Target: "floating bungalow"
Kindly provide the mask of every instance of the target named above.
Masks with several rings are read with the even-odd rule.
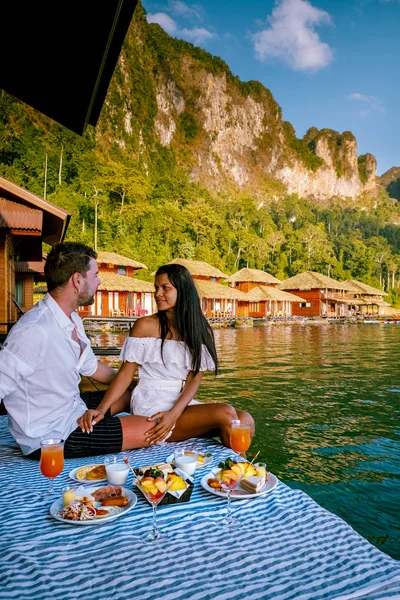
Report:
[[[240,316],[248,316],[248,300],[247,295],[239,290],[229,287],[220,283],[221,280],[226,280],[228,276],[221,271],[206,262],[186,259],[176,258],[168,264],[180,264],[184,266],[188,269],[192,276],[199,294],[203,313],[207,317],[211,317],[226,318]]]
[[[340,317],[349,315],[349,299],[346,294],[352,291],[352,287],[347,283],[341,282],[322,274],[310,271],[307,271],[283,281],[279,288],[289,292],[304,299],[303,302],[293,304],[293,316],[316,317]]]
[[[243,268],[227,278],[228,282],[237,289],[247,294],[248,304],[247,316],[251,317],[292,316],[292,302],[302,303],[306,301],[304,299],[276,288],[283,282],[272,275],[262,270],[247,268]]]
[[[284,291],[271,286],[257,286],[248,293],[249,305],[249,317],[290,317],[297,313],[293,309],[293,305],[307,302],[304,298],[298,296]]]
[[[352,288],[349,294],[350,299],[349,303],[353,305],[356,312],[366,316],[382,316],[386,314],[391,305],[383,299],[384,296],[388,296],[388,293],[382,290],[373,287],[363,282],[355,280],[348,280],[344,282]]]
[[[261,270],[248,268],[243,268],[238,271],[227,278],[226,280],[229,284],[243,292],[247,293],[259,285],[275,287],[283,282],[267,272]]]
[[[89,316],[103,316],[107,317],[140,316],[154,313],[153,299],[154,287],[153,283],[141,280],[135,278],[135,273],[140,270],[147,269],[146,265],[131,259],[112,252],[98,251],[97,261],[99,268],[99,276],[101,283],[96,293],[94,305],[79,308],[80,317]]]
[[[69,213],[7,180],[0,176],[0,331],[0,335],[4,336],[21,314],[20,307],[24,312],[33,306],[33,290],[34,282],[41,278],[43,270],[42,241],[52,245],[64,239],[70,218]]]

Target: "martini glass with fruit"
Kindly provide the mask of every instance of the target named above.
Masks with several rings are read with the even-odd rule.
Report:
[[[146,471],[141,479],[137,479],[136,483],[152,507],[153,511],[152,530],[142,538],[145,543],[152,544],[161,544],[168,540],[168,535],[159,531],[157,520],[157,507],[173,483],[173,481],[165,481],[163,471],[157,468],[151,468]]]
[[[217,522],[220,525],[226,529],[233,529],[238,527],[240,523],[232,514],[231,509],[231,494],[238,486],[246,474],[246,470],[248,463],[244,462],[239,459],[228,458],[224,461],[220,462],[218,466],[219,469],[216,474],[216,480],[219,482],[221,490],[226,493],[227,501],[227,510],[225,516]]]

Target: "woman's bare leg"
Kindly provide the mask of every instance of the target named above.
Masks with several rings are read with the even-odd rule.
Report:
[[[123,436],[122,450],[128,450],[137,448],[148,447],[150,443],[146,442],[147,432],[154,426],[155,422],[149,422],[147,417],[133,415],[128,416],[120,416],[119,418],[121,423]]]
[[[178,420],[170,438],[168,438],[168,442],[182,441],[192,437],[197,437],[212,432],[220,436],[221,441],[226,447],[230,447],[230,425],[232,420],[239,419],[245,419],[252,423],[251,437],[254,433],[254,421],[250,414],[244,411],[236,410],[231,405],[222,403],[214,404],[207,404],[191,405],[186,408]]]

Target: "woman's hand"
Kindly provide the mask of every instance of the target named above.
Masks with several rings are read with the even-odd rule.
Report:
[[[90,433],[93,431],[93,426],[103,419],[105,415],[104,411],[97,409],[88,409],[77,421],[83,432]]]
[[[157,413],[151,417],[148,418],[148,421],[156,421],[156,424],[153,428],[146,432],[146,440],[149,444],[153,444],[164,439],[168,434],[174,426],[179,416],[171,410],[170,411],[160,412]]]

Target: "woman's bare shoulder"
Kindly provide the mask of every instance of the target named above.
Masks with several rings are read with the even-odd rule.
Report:
[[[135,323],[130,332],[130,337],[151,337],[158,338],[160,335],[160,329],[159,320],[156,315],[151,315],[145,317],[139,318]]]

